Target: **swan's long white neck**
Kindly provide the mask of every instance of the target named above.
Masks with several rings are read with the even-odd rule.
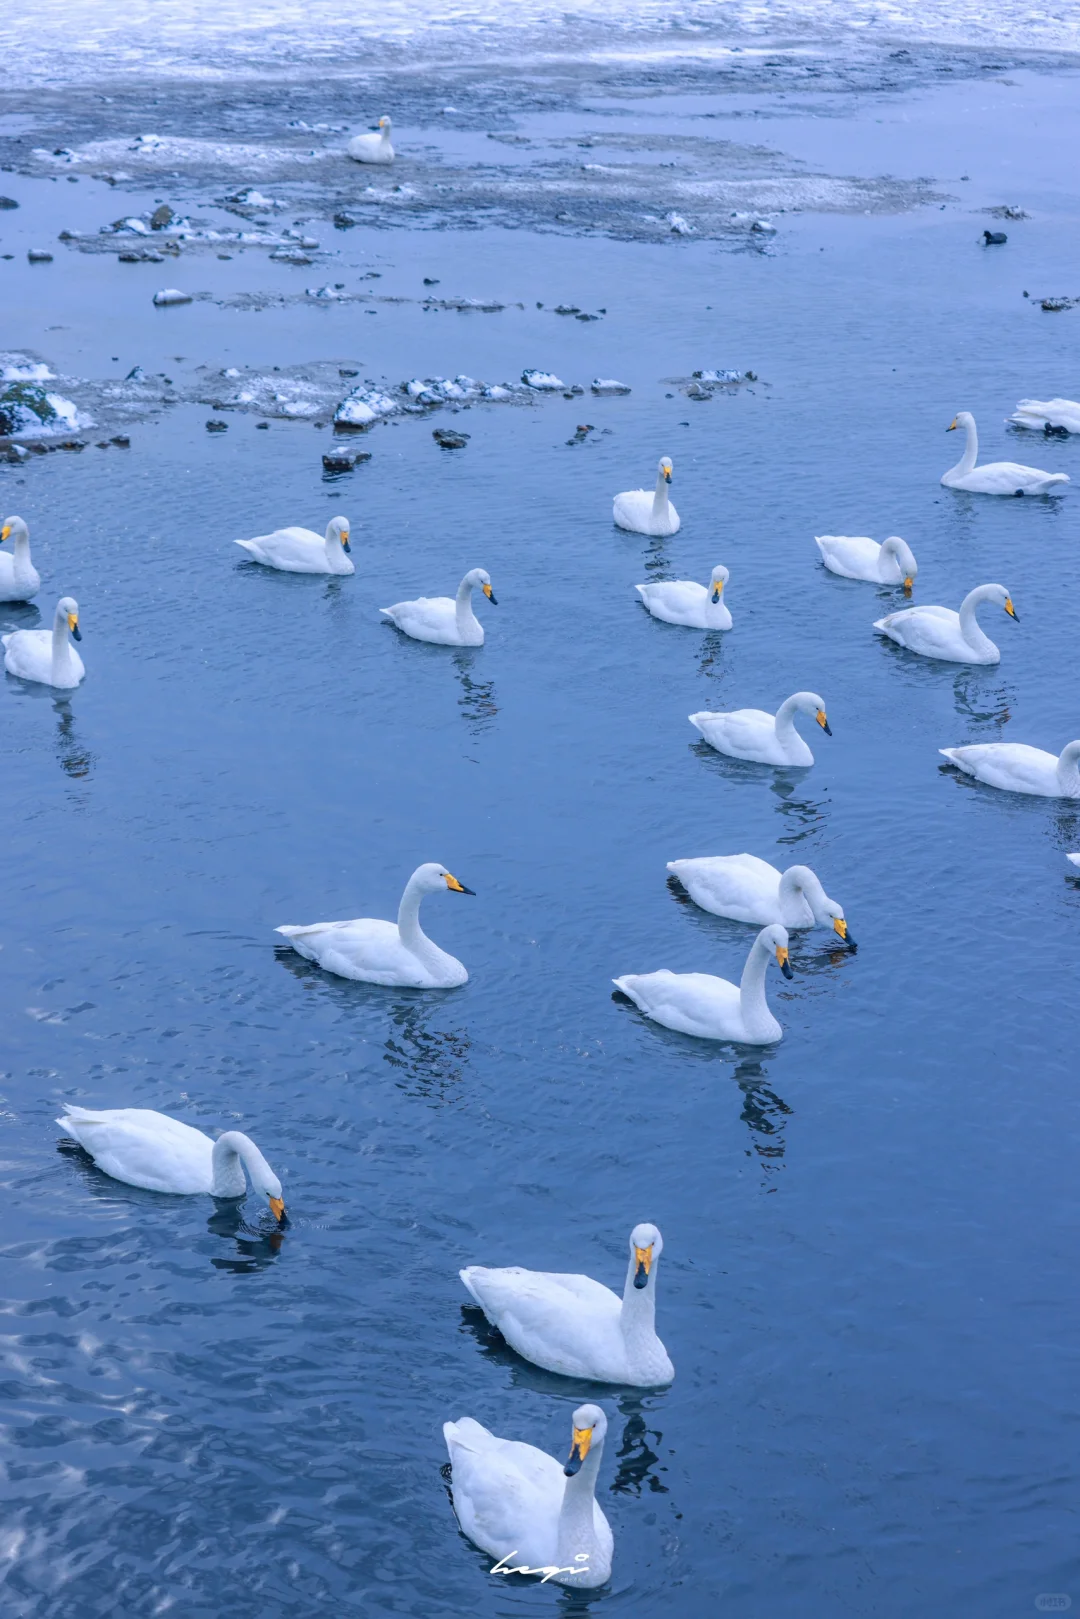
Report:
[[[771,1038],[775,1031],[776,1022],[768,1007],[765,992],[765,976],[769,959],[768,947],[762,943],[759,935],[752,947],[745,964],[740,983],[740,1006],[744,1025],[747,1033],[756,1035],[764,1032]]]
[[[415,955],[422,959],[431,960],[441,956],[439,949],[424,933],[419,922],[419,910],[425,891],[419,878],[414,875],[407,884],[403,893],[398,912],[398,926],[402,944]]]
[[[13,535],[13,580],[16,588],[21,588],[33,582],[35,575],[30,555],[29,536],[26,527],[19,527]]]
[[[978,451],[978,443],[977,432],[974,420],[969,420],[965,427],[966,439],[964,452],[960,460],[952,470],[954,474],[962,476],[972,471],[976,463]]]
[[[480,630],[481,627],[472,609],[472,593],[474,587],[466,576],[459,586],[455,601],[455,614],[457,630],[463,636],[474,630]]]
[[[655,519],[666,516],[668,509],[668,485],[665,473],[661,470],[658,474],[652,509],[652,517]]]
[[[792,696],[783,702],[775,716],[775,729],[778,740],[785,746],[790,746],[798,736],[794,723],[794,716],[800,709],[796,698]]]
[[[637,1269],[636,1256],[631,1252],[623,1294],[620,1323],[629,1358],[639,1359],[658,1343],[655,1331],[655,1289],[659,1259],[653,1260],[644,1289],[634,1286]]]
[[[817,919],[819,909],[826,897],[820,882],[809,868],[794,866],[787,869],[780,878],[779,887],[780,920],[787,929],[806,927]]]
[[[974,588],[964,599],[959,610],[959,619],[961,634],[966,642],[981,653],[989,652],[997,654],[998,650],[996,646],[982,630],[977,621],[977,609],[983,602],[996,597],[996,587],[987,585]]]
[[[1062,751],[1057,764],[1057,779],[1063,796],[1080,797],[1080,740],[1069,743]]]
[[[61,611],[57,611],[54,621],[52,636],[52,667],[54,680],[57,673],[66,672],[71,668],[72,663],[70,638],[67,614]]]
[[[891,536],[880,545],[878,556],[878,573],[883,583],[894,583],[894,574],[898,574],[901,578],[915,574],[915,560],[905,541],[898,536]]]
[[[212,1195],[216,1197],[242,1197],[247,1193],[243,1165],[247,1165],[253,1184],[261,1185],[273,1178],[269,1166],[255,1143],[244,1133],[237,1131],[227,1131],[214,1143],[212,1157]]]
[[[341,542],[340,535],[332,526],[328,526],[325,536],[325,552],[327,563],[332,567],[339,567],[339,556],[343,549]]]
[[[584,1554],[587,1559],[594,1553],[597,1544],[594,1519],[595,1487],[603,1451],[603,1440],[592,1444],[579,1472],[566,1479],[558,1524],[557,1545],[557,1561],[560,1568],[573,1567],[575,1555]]]

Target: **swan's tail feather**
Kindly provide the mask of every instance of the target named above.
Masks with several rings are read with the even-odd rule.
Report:
[[[250,553],[254,554],[255,544],[253,540],[236,540],[234,543],[248,551]]]
[[[464,1286],[476,1303],[483,1308],[483,1302],[477,1290],[473,1280],[474,1275],[481,1271],[483,1267],[470,1266],[459,1270],[459,1276]]]
[[[884,618],[873,622],[873,628],[883,633],[887,634],[891,626],[891,619],[892,615],[889,615]]]

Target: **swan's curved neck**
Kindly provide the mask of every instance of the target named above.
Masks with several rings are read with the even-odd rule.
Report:
[[[472,600],[473,586],[466,577],[459,586],[455,601],[455,615],[457,628],[460,633],[464,633],[473,627],[480,628],[479,623],[472,609]]]
[[[972,419],[965,426],[966,439],[964,453],[952,472],[962,476],[972,471],[976,463],[978,451],[978,441],[975,423]]]
[[[1080,740],[1069,743],[1063,750],[1057,763],[1057,778],[1063,796],[1080,797]]]
[[[557,1560],[560,1568],[573,1567],[575,1556],[582,1555],[587,1559],[596,1549],[596,1539],[594,1515],[596,1482],[603,1450],[603,1443],[591,1446],[583,1464],[577,1473],[566,1479],[558,1524],[557,1547]]]
[[[779,888],[780,920],[786,928],[798,928],[806,926],[816,918],[818,906],[825,898],[824,891],[816,877],[808,868],[795,866],[787,869],[780,878]]]
[[[982,603],[995,595],[994,587],[980,586],[968,593],[958,610],[961,634],[967,643],[980,652],[990,651],[996,653],[998,649],[982,630],[977,621],[977,609]]]
[[[54,674],[62,670],[66,671],[71,663],[71,649],[67,614],[57,613],[54,622],[52,637],[52,663]]]
[[[789,697],[780,707],[775,716],[775,728],[778,739],[785,745],[790,745],[798,735],[794,725],[794,716],[799,711],[797,700],[793,697]]]
[[[402,944],[414,954],[422,957],[439,953],[438,948],[424,933],[419,922],[419,909],[425,893],[418,879],[414,877],[409,880],[403,893],[398,912],[398,926]]]
[[[668,509],[668,486],[666,477],[663,471],[659,471],[657,479],[652,510],[652,517],[657,518],[666,514]]]
[[[748,1034],[755,1034],[763,1031],[774,1032],[775,1023],[767,1003],[764,984],[769,957],[768,948],[758,938],[754,943],[745,964],[740,983],[740,1005],[744,1026]]]
[[[14,534],[13,555],[13,577],[17,586],[31,582],[34,572],[30,555],[29,536],[27,530],[21,529]]]
[[[227,1131],[214,1143],[212,1157],[212,1195],[219,1197],[240,1197],[246,1195],[246,1186],[243,1165],[246,1164],[253,1183],[262,1182],[270,1175],[269,1167],[255,1143],[244,1133],[237,1131]]]

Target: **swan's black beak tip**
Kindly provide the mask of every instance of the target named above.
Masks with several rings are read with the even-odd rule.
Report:
[[[79,628],[76,624],[71,631],[72,637],[77,641],[82,641],[82,636]]]
[[[348,539],[344,539],[342,542],[344,551],[348,554],[351,554],[351,547],[350,543]]]
[[[792,968],[789,961],[785,960],[781,966],[781,970],[784,977],[789,980],[793,979],[794,975]]]
[[[582,1466],[581,1459],[575,1452],[567,1462],[564,1467],[564,1475],[568,1478],[577,1474]]]

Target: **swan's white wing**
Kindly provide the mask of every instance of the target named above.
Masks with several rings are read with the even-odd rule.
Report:
[[[621,1380],[625,1373],[625,1346],[620,1327],[621,1301],[610,1289],[583,1275],[532,1272],[518,1267],[490,1270],[483,1267],[469,1267],[461,1273],[464,1284],[516,1352],[535,1363],[565,1375],[591,1376],[606,1380]]]
[[[737,920],[764,924],[780,919],[779,886],[781,873],[767,862],[748,853],[725,857],[705,857],[669,862],[667,868],[677,876],[696,903],[716,914],[730,916]]]
[[[2,638],[6,649],[5,665],[9,672],[23,678],[46,682],[50,681],[52,666],[52,630],[23,630],[10,633]]]
[[[298,927],[282,926],[277,929],[298,951],[342,976],[362,975],[367,981],[395,983],[414,978],[420,970],[417,958],[403,945],[397,924],[378,919],[357,919],[348,921]]]
[[[938,750],[963,770],[988,784],[1001,789],[1055,797],[1059,791],[1057,779],[1057,758],[1048,752],[1028,745],[1027,744],[978,744]]]
[[[380,611],[406,633],[420,639],[424,639],[456,632],[456,604],[453,598],[444,597],[440,598],[420,598],[395,604]]]
[[[775,716],[754,708],[724,713],[702,712],[689,718],[710,741],[714,736],[725,741],[738,751],[760,750],[764,746],[775,746]]]
[[[1046,401],[1026,399],[1020,401],[1014,414],[1009,420],[1019,425],[1041,429],[1044,423],[1054,426],[1062,426],[1072,433],[1080,433],[1080,402],[1057,398]]]
[[[712,975],[696,973],[675,974],[666,969],[643,975],[627,975],[613,981],[648,1016],[674,1030],[707,1038],[740,1038],[743,1031],[740,990],[736,985]]]
[[[151,1110],[127,1109],[97,1111],[69,1106],[65,1115],[56,1122],[83,1146],[101,1170],[124,1183],[151,1190],[187,1194],[211,1191],[213,1141],[195,1128]]]
[[[880,546],[869,537],[829,536],[815,536],[816,542],[825,564],[830,570],[847,577],[877,582]]]
[[[469,1417],[443,1426],[452,1467],[452,1491],[455,1510],[466,1536],[499,1559],[516,1553],[515,1564],[527,1563],[531,1567],[554,1565],[557,1542],[557,1526],[565,1485],[562,1467],[551,1457],[531,1445],[497,1438]]]
[[[887,615],[883,620],[875,621],[875,628],[913,650],[929,656],[954,654],[958,651],[966,658],[971,656],[972,650],[962,635],[958,612],[939,606],[922,605]]]

